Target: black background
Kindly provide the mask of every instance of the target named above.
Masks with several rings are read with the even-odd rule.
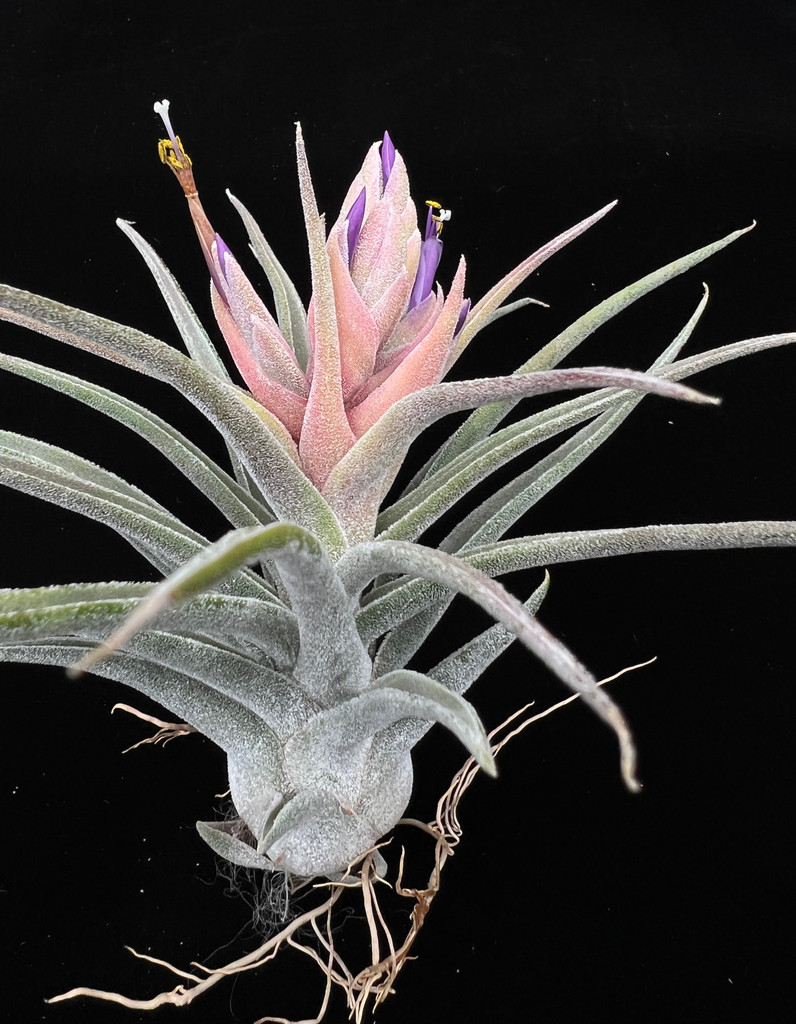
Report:
[[[221,5],[174,3],[151,14],[130,3],[3,4],[0,278],[175,341],[176,333],[142,262],[112,221],[119,216],[137,221],[209,323],[204,268],[176,185],[157,161],[153,100],[168,96],[212,221],[234,250],[245,252],[244,232],[222,192],[227,186],[249,206],[306,298],[308,276],[292,147],[293,121],[302,119],[320,206],[333,216],[370,142],[388,128],[408,163],[416,200],[435,197],[454,210],[439,279],[448,284],[460,250],[468,257],[468,293],[475,298],[537,246],[615,197],[620,207],[543,268],[523,290],[552,305],[522,311],[481,336],[456,373],[507,372],[592,303],[655,267],[757,219],[756,231],[592,337],[581,357],[584,363],[646,366],[682,326],[709,282],[712,301],[689,349],[796,328],[794,157],[796,6],[793,2],[660,3],[390,3],[282,5],[234,1]],[[792,554],[767,551],[650,556],[556,568],[542,618],[601,676],[656,654],[659,662],[613,687],[637,734],[645,791],[637,798],[623,792],[609,732],[576,705],[539,724],[505,752],[499,781],[479,780],[461,808],[465,837],[396,995],[379,1011],[378,1020],[693,1021],[781,1021],[793,1004],[789,826],[793,792]],[[59,671],[5,666],[3,739],[4,853],[0,874],[4,942],[1,1006],[10,1021],[84,1022],[148,1019],[112,1006],[84,1003],[45,1007],[42,997],[82,983],[148,996],[170,979],[128,958],[123,943],[185,965],[192,959],[233,957],[253,945],[243,901],[226,898],[211,856],[192,831],[225,786],[222,757],[196,737],[120,756],[142,733],[134,722],[107,715],[112,702],[136,696],[99,681],[68,685]],[[725,399],[719,410],[647,401],[617,436],[527,519],[523,532],[637,524],[793,516],[793,351],[782,349],[705,374],[696,383]],[[3,493],[0,586],[153,577],[143,561],[106,529],[23,496]],[[224,525],[145,445],[86,410],[11,377],[3,381],[1,424],[71,448],[145,487],[188,522],[215,538]],[[220,987],[183,1014],[193,1021],[253,1020],[266,1013],[312,1018],[322,991],[308,963],[291,954],[279,965]],[[167,389],[50,341],[3,326],[2,348],[81,374],[145,402],[218,453],[213,433]],[[551,702],[561,691],[519,650],[498,663],[470,694],[490,727],[524,699]],[[437,730],[418,750],[415,815],[426,818],[462,755]],[[482,621],[464,604],[446,632]],[[524,597],[537,578],[508,580]]]

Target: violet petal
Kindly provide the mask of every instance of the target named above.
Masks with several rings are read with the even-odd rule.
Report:
[[[214,285],[220,297],[226,306],[230,306],[226,296],[226,282],[225,277],[219,277],[217,270],[212,257],[212,254],[203,243],[202,248],[208,270]],[[217,258],[223,274],[224,262],[225,257],[228,253],[232,257],[231,251],[217,233],[214,240],[216,248]]]
[[[433,287],[436,271],[441,258],[443,244],[437,236],[435,231],[433,236],[424,240],[421,247],[417,273],[410,297],[407,311],[416,307],[430,294]]]
[[[388,181],[391,173],[395,158],[396,151],[388,132],[385,131],[380,150],[383,176],[383,187],[386,187]]]
[[[353,258],[354,251],[361,231],[366,204],[366,189],[363,187],[350,209],[346,218],[348,222],[347,236],[348,246],[348,260],[350,268]]]
[[[229,248],[220,236],[216,233],[215,238],[217,250],[217,255],[221,270],[225,277],[226,278],[225,260],[227,255],[233,256]]]
[[[454,331],[454,337],[456,336],[463,326],[471,307],[471,300],[468,298],[463,301],[460,311],[455,330]]]
[[[439,230],[437,222],[432,218],[433,210],[432,206],[428,206],[427,214],[427,218],[424,235],[424,241],[430,240],[439,234]]]

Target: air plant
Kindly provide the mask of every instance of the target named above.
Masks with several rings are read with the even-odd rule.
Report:
[[[237,865],[289,877],[363,884],[387,869],[378,845],[402,817],[412,790],[411,748],[437,722],[460,738],[477,767],[495,775],[494,749],[465,693],[497,656],[517,638],[617,733],[622,779],[637,791],[634,741],[621,711],[588,670],[536,618],[547,580],[522,604],[494,579],[510,571],[645,551],[794,545],[796,522],[670,525],[505,537],[520,518],[613,434],[647,394],[709,404],[717,401],[678,382],[721,363],[796,340],[793,334],[766,336],[679,358],[706,305],[706,293],[682,329],[646,373],[602,367],[558,368],[598,327],[656,287],[697,265],[745,233],[739,230],[647,275],[585,313],[508,376],[445,382],[462,352],[490,322],[535,300],[506,301],[541,264],[611,211],[611,203],[539,248],[474,304],[467,299],[463,258],[446,292],[436,281],[448,211],[429,201],[421,234],[404,163],[388,135],[371,146],[328,234],[316,203],[300,127],[296,137],[299,182],[311,264],[312,296],[307,308],[246,207],[230,194],[273,293],[274,317],[202,210],[188,155],[162,102],[155,106],[167,129],[159,152],[183,188],[207,267],[214,318],[246,387],[233,383],[209,336],[169,270],[129,222],[117,222],[150,267],[189,355],[134,329],[8,286],[0,286],[0,317],[167,382],[194,404],[221,433],[229,452],[229,468],[220,466],[172,426],[139,404],[82,379],[15,357],[0,355],[0,367],[81,401],[137,432],[173,463],[229,519],[230,531],[211,543],[140,489],[71,452],[8,432],[0,433],[0,480],[9,486],[82,513],[117,530],[164,578],[159,582],[89,583],[0,591],[0,659],[67,666],[73,678],[88,670],[149,695],[179,719],[158,735],[200,731],[227,753],[232,814],[226,820],[197,822],[198,833],[217,855]],[[486,609],[497,623],[423,674],[408,667],[457,593]],[[392,488],[410,447],[437,419],[471,409],[469,416],[398,494]],[[464,503],[471,490],[544,441],[558,445],[472,509]],[[504,422],[520,400],[570,389],[590,391],[555,404]],[[78,988],[137,1006],[190,1001],[207,980],[143,1002]],[[428,530],[450,509],[465,509],[437,546],[421,543]]]

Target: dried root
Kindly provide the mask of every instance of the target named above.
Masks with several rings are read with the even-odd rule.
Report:
[[[177,737],[198,731],[186,723],[168,723],[140,711],[124,703],[117,703],[111,709],[112,713],[118,709],[133,715],[140,719],[158,727],[158,731],[154,735],[141,740],[122,751],[126,753],[146,744],[157,744],[161,742],[165,744]]]
[[[435,820],[428,824],[415,819],[403,819],[397,824],[416,827],[434,840],[433,863],[425,888],[410,888],[403,885],[405,855],[402,849],[394,887],[378,875],[374,862],[379,846],[367,852],[359,862],[350,866],[343,881],[317,883],[313,888],[328,895],[318,905],[293,919],[290,923],[252,952],[220,968],[211,968],[192,962],[193,972],[184,971],[164,961],[129,950],[135,956],[167,969],[182,980],[178,985],[149,999],[132,999],[118,993],[83,987],[76,988],[47,1000],[50,1004],[82,996],[112,1002],[135,1010],[151,1010],[164,1005],[184,1006],[221,981],[240,973],[257,969],[275,958],[284,945],[297,949],[315,963],[325,977],[325,989],[317,1016],[311,1020],[295,1021],[282,1017],[263,1016],[254,1024],[320,1024],[326,1014],[334,985],[344,992],[351,1020],[361,1024],[367,1011],[379,1005],[393,992],[397,976],[411,957],[410,952],[440,888],[442,870],[461,839],[462,829],[458,819],[458,805],[480,769],[474,758],[468,758],[438,802]],[[334,906],[348,889],[360,890],[370,942],[370,963],[355,973],[335,949],[332,926]],[[529,716],[530,704],[517,711],[488,735],[494,756],[526,727],[577,699],[577,693],[541,712]],[[376,890],[378,882],[393,889],[397,895],[413,902],[409,926],[400,944],[396,941],[385,919]],[[116,705],[159,727],[159,733],[141,743],[165,741],[189,731],[191,727],[164,723],[124,705]],[[642,665],[636,665],[600,682],[606,683]]]

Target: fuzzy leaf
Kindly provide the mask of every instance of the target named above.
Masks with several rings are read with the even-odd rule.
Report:
[[[176,280],[152,247],[133,227],[131,223],[122,219],[117,219],[116,224],[132,242],[143,258],[154,279],[166,303],[191,358],[203,369],[224,382],[230,382],[229,374],[194,310],[188,301]]]
[[[252,251],[265,272],[273,292],[277,313],[277,320],[282,334],[290,344],[302,369],[306,371],[309,362],[310,348],[307,327],[306,312],[295,287],[274,254],[257,223],[243,204],[227,190],[227,196],[241,217],[248,233]]]
[[[441,549],[459,553],[465,545],[469,547],[499,539],[520,517],[575,469],[612,435],[642,400],[644,396],[632,395],[612,409],[606,412],[528,470],[507,484],[456,525],[440,545]],[[707,304],[708,292],[706,287],[703,296],[691,317],[672,342],[650,368],[650,373],[655,373],[674,361],[693,332]]]
[[[113,474],[62,449],[8,432],[0,431],[0,483],[85,515],[113,528],[162,571],[167,572],[206,547],[207,539],[191,530],[151,498]],[[228,583],[229,591],[251,596],[262,594],[267,585],[260,577],[245,572]]]
[[[186,636],[164,631],[144,631],[129,639],[124,647],[127,653],[152,665],[176,670],[236,701],[252,712],[281,742],[303,726],[318,710],[318,706],[304,695],[290,677],[274,671],[247,653],[233,651],[213,640],[197,635]]]
[[[291,778],[299,788],[322,786],[333,789],[329,781],[345,770],[353,758],[359,760],[367,752],[366,743],[376,734],[404,718],[413,718],[442,723],[457,736],[488,774],[497,775],[487,737],[478,715],[469,703],[429,677],[416,672],[400,670],[382,677],[377,685],[357,696],[317,715],[290,738],[285,747],[286,767]]]
[[[372,534],[378,508],[394,478],[412,442],[429,426],[445,415],[494,401],[499,396],[527,397],[563,390],[609,386],[619,386],[679,399],[715,404],[717,400],[690,389],[675,386],[658,378],[632,371],[598,367],[590,367],[517,376],[487,378],[458,382],[442,383],[425,388],[396,402],[357,443],[331,473],[324,489],[324,494],[346,529],[350,541],[354,542]]]
[[[457,693],[462,694],[517,637],[504,626],[497,623],[454,652],[427,673],[431,677]],[[448,593],[445,598],[426,608],[397,627],[384,638],[374,659],[374,676],[380,677],[397,668],[403,668],[420,648],[450,605],[455,595]],[[545,572],[544,579],[524,604],[530,613],[535,616],[548,591],[550,580],[549,573]]]
[[[232,833],[231,829],[235,827],[236,822],[206,822],[196,821],[196,829],[200,836],[216,855],[234,864],[249,869],[262,870],[268,872],[272,871],[274,866],[271,860],[257,853],[257,851]]]
[[[260,528],[248,528],[232,532],[206,548],[151,591],[149,596],[111,638],[73,669],[79,673],[126,642],[166,610],[221,582],[244,565],[264,554],[277,563],[298,624],[300,647],[294,675],[307,694],[323,702],[338,700],[362,690],[370,678],[370,660],[355,627],[352,606],[338,577],[317,539],[306,531],[292,524],[279,523]]]
[[[481,441],[425,478],[420,484],[383,511],[377,521],[379,536],[414,540],[430,517],[435,518],[492,472],[532,446],[590,418],[634,399],[632,393],[606,389],[593,395],[587,395],[562,403],[503,428]],[[746,355],[793,343],[796,339],[794,334],[767,336],[727,345],[677,361],[668,366],[656,364],[655,375],[672,380],[681,380],[695,373]]]
[[[345,870],[347,866],[379,839],[385,831],[372,823],[367,816],[346,810],[337,796],[327,791],[305,791],[299,793],[283,806],[258,843],[258,853],[267,853],[274,865],[287,874],[302,876],[328,875]],[[393,824],[397,815],[391,815]]]
[[[358,594],[371,579],[383,572],[403,572],[433,581],[470,598],[505,626],[571,689],[581,694],[583,699],[615,732],[619,741],[622,777],[630,790],[637,791],[640,785],[635,776],[636,753],[628,726],[620,710],[598,685],[597,681],[569,650],[528,613],[521,603],[497,583],[473,569],[468,562],[423,546],[397,541],[363,543],[345,554],[337,567],[349,593]]]
[[[269,504],[280,517],[297,521],[316,534],[333,555],[344,548],[345,542],[338,523],[325,501],[298,465],[294,445],[284,428],[246,393],[221,381],[164,343],[131,328],[20,290],[0,284],[0,317],[101,356],[169,383],[204,413],[232,446]]]
[[[392,671],[406,667],[411,659],[438,623],[443,613],[455,596],[450,594],[443,599],[430,606],[424,608],[416,614],[410,615],[383,638],[374,656],[374,677],[379,678]]]
[[[149,410],[123,397],[96,385],[64,373],[18,358],[0,354],[0,368],[35,381],[78,400],[130,428],[147,441],[176,467],[227,516],[233,526],[243,526],[272,521],[270,513],[204,453],[178,431]]]
[[[453,692],[460,694],[465,692],[473,683],[477,681],[490,664],[517,639],[515,634],[501,623],[497,623],[474,638],[429,670],[428,675]],[[550,574],[545,570],[544,580],[524,603],[530,615],[536,616],[549,590]]]
[[[588,229],[614,208],[615,200],[544,245],[498,282],[471,310],[457,338],[446,368],[447,372],[479,331],[494,318],[495,313],[509,295],[532,273],[551,256]]]
[[[428,672],[429,676],[454,694],[462,694],[479,679],[493,661],[516,640],[516,634],[499,623],[486,630],[454,652]],[[391,747],[398,750],[405,749],[415,745],[428,731],[432,724],[406,719],[392,726],[379,737],[379,749],[381,754]],[[546,571],[544,579],[524,604],[530,615],[536,615],[549,588],[550,576]],[[430,610],[437,612],[440,604]],[[425,639],[426,633],[419,642]]]
[[[550,369],[556,366],[601,326],[645,295],[670,280],[689,270],[727,246],[750,230],[752,226],[732,233],[719,240],[671,262],[603,300],[574,322],[517,369],[518,374]],[[408,486],[409,491],[430,473],[436,471],[486,436],[498,425],[516,403],[512,400],[477,409],[418,473]]]
[[[145,583],[99,583],[0,591],[0,638],[21,641],[40,637],[70,634],[95,638],[114,628],[138,607],[155,585]],[[298,647],[298,632],[294,614],[279,603],[255,598],[210,593],[197,596],[179,608],[164,612],[158,624],[169,631],[189,630],[229,642],[229,637],[234,636],[239,644],[256,644],[278,669],[283,669],[295,663]]]
[[[506,540],[468,551],[460,556],[461,561],[487,575],[496,576],[522,569],[543,567],[560,563],[662,550],[713,550],[791,546],[796,545],[796,522],[780,521],[753,521],[721,523],[655,526],[549,534]],[[446,591],[454,588],[426,579],[398,580],[366,596],[357,618],[357,624],[364,643],[368,644],[421,610],[446,597]]]
[[[796,521],[750,521],[744,522],[651,526],[548,534],[505,540],[471,549],[464,557],[469,564],[490,575],[500,575],[520,569],[589,559],[663,550],[714,550],[792,546],[796,545]]]
[[[279,749],[273,734],[241,703],[174,669],[157,665],[129,653],[117,651],[93,671],[96,675],[121,682],[150,697],[210,739],[230,755],[242,750],[251,752],[261,766],[272,764],[272,775],[277,773]],[[71,638],[56,638],[50,642],[40,641],[35,644],[0,643],[0,661],[7,661],[68,666],[92,646],[86,640]],[[264,772],[263,779],[267,780],[270,776]]]

